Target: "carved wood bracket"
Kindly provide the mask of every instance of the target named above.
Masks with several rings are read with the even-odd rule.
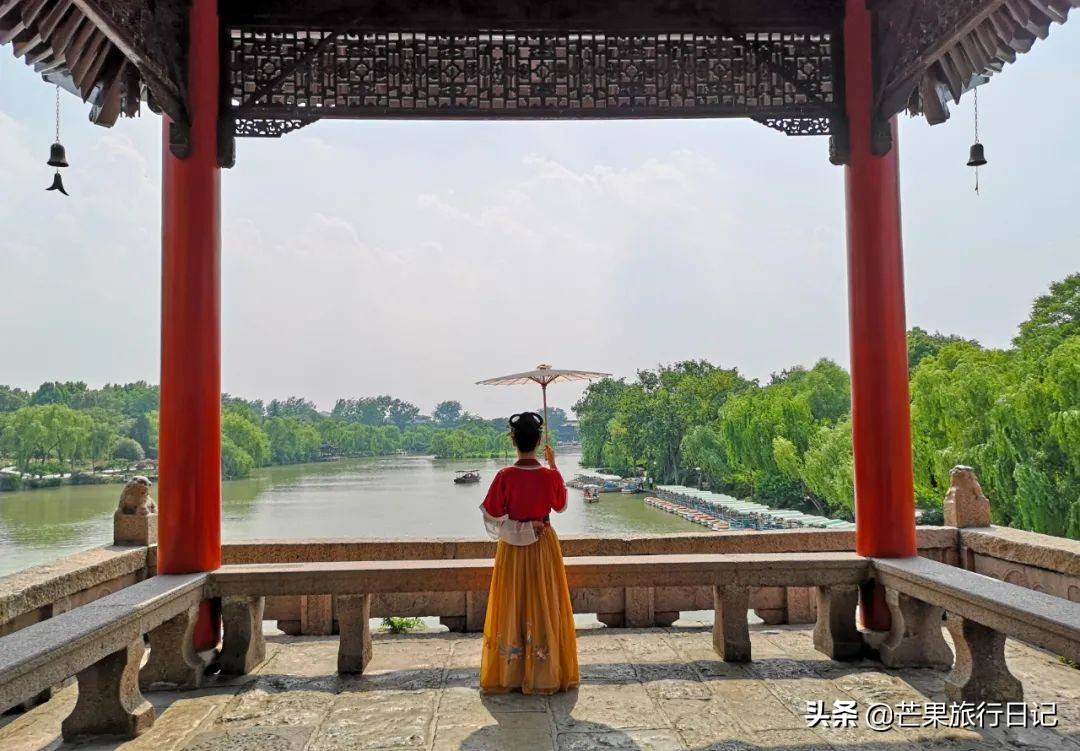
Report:
[[[1036,40],[1047,37],[1051,23],[1064,23],[1071,8],[1080,6],[1080,0],[870,0],[874,15],[875,53],[875,106],[878,117],[884,120],[906,108],[914,114],[923,114],[932,125],[948,119],[948,99],[959,103],[960,97],[1030,49]]]
[[[146,87],[148,100],[152,107],[164,112],[176,123],[189,124],[186,76],[188,20],[191,0],[158,0],[152,4],[134,0],[72,0],[83,13],[135,67]]]

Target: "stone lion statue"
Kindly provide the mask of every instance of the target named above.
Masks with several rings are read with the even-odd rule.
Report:
[[[119,503],[118,511],[123,514],[138,515],[145,515],[156,512],[155,504],[149,494],[151,483],[146,476],[136,476],[125,484]]]
[[[990,504],[982,489],[974,470],[970,467],[959,465],[950,470],[951,484],[944,501],[943,509],[946,525],[960,527],[989,526],[991,522],[990,515]]]

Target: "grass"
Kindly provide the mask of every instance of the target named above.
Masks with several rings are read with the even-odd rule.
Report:
[[[384,617],[381,625],[391,633],[403,633],[423,627],[423,621],[419,618],[397,617]]]

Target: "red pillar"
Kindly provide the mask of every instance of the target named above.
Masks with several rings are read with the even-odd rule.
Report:
[[[903,557],[916,555],[913,479],[899,189],[898,136],[895,119],[891,120],[892,148],[882,157],[871,153],[871,123],[873,100],[870,15],[865,0],[847,0],[844,30],[846,102],[849,125],[850,156],[845,170],[854,461],[855,467],[856,551],[864,556]],[[888,626],[888,613],[879,592],[863,599],[864,623],[873,629]]]
[[[191,113],[190,155],[182,160],[169,151],[169,119],[163,122],[161,396],[159,428],[159,526],[158,573],[169,574],[199,572],[218,568],[221,560],[220,525],[221,476],[220,437],[220,175],[217,159],[217,134],[219,79],[219,35],[217,0],[194,0],[190,14],[189,99]],[[217,642],[217,619],[211,616],[208,602],[195,639],[199,649],[211,646]]]

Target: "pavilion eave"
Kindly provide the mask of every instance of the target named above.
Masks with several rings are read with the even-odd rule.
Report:
[[[468,118],[477,119],[655,117],[747,117],[794,135],[844,134],[844,80],[830,49],[842,44],[843,0],[305,0],[220,0],[223,135],[275,136],[322,118]],[[110,127],[120,115],[135,116],[143,100],[177,124],[170,138],[182,156],[190,117],[187,87],[188,0],[0,0],[0,39],[44,77],[92,103],[91,121]],[[948,119],[948,106],[1048,35],[1051,24],[1064,22],[1080,0],[867,0],[873,22],[874,116],[879,125],[905,109],[935,124]]]
[[[151,5],[133,0],[0,0],[0,43],[12,43],[14,55],[22,58],[48,81],[60,85],[92,104],[91,122],[110,127],[121,114],[131,116],[138,114],[143,96],[149,98],[155,107],[181,123],[187,119],[183,77],[183,47],[181,40],[186,33],[187,0],[161,0]]]
[[[875,15],[877,44],[876,101],[878,118],[885,119],[905,109],[914,114],[924,116],[931,125],[943,122],[949,118],[948,100],[958,103],[964,93],[985,82],[1024,52],[1031,50],[1036,40],[1047,38],[1052,23],[1064,24],[1071,9],[1080,7],[1080,0],[870,0]]]

